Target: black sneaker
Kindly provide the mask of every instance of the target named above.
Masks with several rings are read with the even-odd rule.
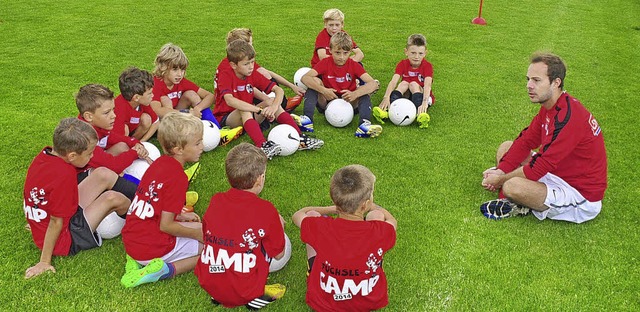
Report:
[[[529,208],[515,204],[506,199],[494,199],[481,204],[480,209],[484,216],[490,219],[495,220],[500,220],[512,216],[521,215],[523,216],[529,214],[530,210]]]
[[[303,134],[300,135],[300,144],[298,148],[298,150],[313,150],[321,148],[324,144],[324,141],[321,140],[316,138],[310,137],[303,133]]]
[[[261,148],[269,160],[271,160],[274,156],[278,156],[280,154],[281,150],[281,146],[272,141],[267,141],[262,144]]]

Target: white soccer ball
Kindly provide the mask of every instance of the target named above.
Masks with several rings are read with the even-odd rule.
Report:
[[[391,103],[389,110],[389,118],[395,125],[402,126],[406,126],[412,123],[416,119],[417,111],[416,107],[412,101],[408,99],[404,98],[400,98]]]
[[[269,273],[281,270],[288,262],[290,260],[291,256],[291,252],[292,248],[290,239],[288,237],[285,232],[285,243],[284,254],[282,258],[278,260],[279,259],[272,258],[271,261],[269,268]]]
[[[311,68],[307,67],[302,67],[295,72],[294,77],[294,84],[299,87],[305,90],[309,89],[307,87],[307,86],[302,83],[301,79],[305,74],[311,70]]]
[[[300,137],[296,129],[289,125],[285,124],[281,124],[276,126],[269,132],[268,136],[268,140],[272,141],[281,146],[280,156],[288,156],[296,152],[300,144]]]
[[[120,235],[123,227],[125,223],[125,219],[118,216],[116,212],[112,212],[103,219],[95,231],[104,239],[111,239],[116,237]]]
[[[139,159],[137,159],[133,161],[131,165],[123,170],[123,173],[131,176],[135,178],[139,181],[141,180],[144,174],[150,166],[148,162],[145,160]]]
[[[202,120],[203,126],[203,142],[204,148],[202,149],[206,152],[210,151],[216,148],[220,141],[220,131],[218,127],[212,122],[208,120]]]
[[[141,142],[142,144],[148,152],[148,157],[155,161],[155,160],[161,156],[161,154],[158,148],[153,144],[149,142]]]
[[[353,120],[354,113],[352,105],[348,102],[342,99],[334,99],[328,103],[325,112],[325,116],[328,122],[333,126],[338,128],[347,126]]]

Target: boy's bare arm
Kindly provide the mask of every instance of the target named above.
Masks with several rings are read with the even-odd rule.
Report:
[[[322,95],[329,101],[337,98],[337,95],[334,93],[338,91],[337,90],[324,87],[321,82],[317,77],[319,73],[314,69],[310,69],[301,79],[302,83],[306,85],[309,88],[315,90]]]
[[[51,271],[55,273],[55,268],[51,264],[52,256],[55,245],[57,241],[62,230],[64,224],[63,219],[55,216],[50,216],[49,224],[46,231],[43,246],[39,263],[27,269],[25,273],[25,278],[29,278],[37,276],[47,271]]]
[[[200,87],[197,93],[202,99],[199,103],[198,103],[192,108],[199,110],[197,111],[201,111],[212,106],[215,100],[215,95],[207,90]]]
[[[361,62],[364,58],[364,54],[362,50],[360,48],[356,48],[351,51],[354,53],[351,57],[351,59],[357,62]]]
[[[370,211],[378,211],[383,213],[384,217],[384,221],[390,224],[395,228],[393,229],[397,229],[397,221],[393,215],[385,209],[380,206],[376,204],[375,203],[375,207]]]
[[[151,101],[150,105],[154,112],[161,118],[166,114],[172,111],[173,111],[173,106],[170,99],[167,98],[169,97],[164,96],[162,98],[161,96],[161,101]]]
[[[149,129],[143,136],[140,140],[141,142],[145,142],[149,140],[156,132],[158,128],[159,124],[159,122],[156,122],[152,124]]]
[[[379,86],[377,82],[367,73],[365,73],[359,78],[366,83],[365,85],[360,87],[353,91],[343,90],[342,98],[348,102],[352,102],[365,95],[373,93]]]
[[[203,242],[202,226],[201,223],[194,223],[199,226],[190,227],[182,226],[179,222],[175,221],[175,214],[169,212],[163,211],[161,216],[160,225],[160,230],[168,234],[178,237],[185,237],[195,239],[201,242]]]
[[[278,84],[283,85],[289,88],[295,92],[296,94],[301,96],[304,94],[304,90],[290,82],[286,79],[278,74],[272,71],[268,71],[273,78],[275,79]]]
[[[394,74],[386,89],[383,99],[379,106],[381,109],[386,110],[389,108],[390,102],[390,96],[391,94],[395,89],[400,80],[400,75],[398,74]]]
[[[418,109],[418,114],[422,113],[427,112],[427,108],[428,109],[431,90],[432,83],[433,79],[432,77],[425,77],[424,83],[423,94],[423,101],[419,108]]]
[[[337,214],[337,210],[335,205],[333,206],[329,206],[321,207],[317,206],[311,207],[305,207],[297,211],[292,217],[293,221],[296,226],[300,227],[302,220],[308,217],[307,213],[313,211],[317,212],[320,215],[328,215]]]

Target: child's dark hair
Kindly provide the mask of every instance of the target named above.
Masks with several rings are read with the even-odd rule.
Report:
[[[137,67],[130,67],[123,71],[119,77],[119,88],[122,95],[125,100],[131,101],[134,95],[143,95],[147,90],[152,89],[154,84],[153,77],[150,72],[136,68]]]
[[[225,160],[225,171],[230,185],[234,188],[242,190],[252,189],[259,176],[265,173],[267,164],[267,158],[261,150],[253,145],[245,142],[238,145],[231,149],[228,153]]]
[[[226,51],[227,51],[227,59],[231,62],[236,64],[244,59],[245,57],[250,60],[255,58],[255,51],[253,47],[247,42],[241,39],[237,39],[228,44]]]
[[[416,46],[420,47],[421,46],[425,46],[426,48],[427,42],[425,36],[421,34],[412,34],[412,35],[408,37],[407,44],[407,48],[410,46]]]
[[[84,114],[85,112],[89,112],[93,113],[101,106],[103,101],[109,100],[113,100],[114,96],[113,92],[105,86],[98,84],[88,84],[82,87],[81,87],[75,98],[77,107],[80,114]]]

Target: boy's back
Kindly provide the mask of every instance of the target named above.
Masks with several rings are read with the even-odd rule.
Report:
[[[175,159],[167,155],[163,155],[153,162],[144,175],[138,187],[127,216],[125,226],[122,231],[123,242],[127,254],[137,260],[148,260],[161,257],[173,249],[177,238],[160,230],[160,219],[163,211],[171,212],[179,215],[185,202],[188,188],[188,178],[184,173],[182,165]],[[149,222],[150,219],[157,222]]]
[[[78,189],[76,169],[61,158],[51,154],[51,148],[45,148],[35,157],[28,170],[24,187],[24,211],[31,229],[33,239],[38,248],[42,249],[46,232],[52,215],[63,219],[63,227],[53,251],[53,256],[68,255],[71,244],[71,236],[68,225],[71,217],[76,213],[78,205]]]
[[[204,248],[200,260],[196,266],[195,272],[202,287],[217,301],[228,307],[232,307],[246,304],[250,301],[263,295],[265,290],[265,285],[269,271],[269,264],[266,259],[266,255],[274,256],[280,253],[284,248],[284,233],[277,210],[270,202],[262,199],[252,192],[232,188],[227,192],[215,194],[203,218]]]
[[[395,245],[396,237],[395,229],[391,224],[381,221],[353,221],[340,218],[318,217],[302,219],[301,228],[301,238],[317,252],[307,283],[308,290],[306,297],[307,304],[316,311],[359,311],[380,309],[388,304],[388,297],[386,276],[382,268],[383,255]]]

